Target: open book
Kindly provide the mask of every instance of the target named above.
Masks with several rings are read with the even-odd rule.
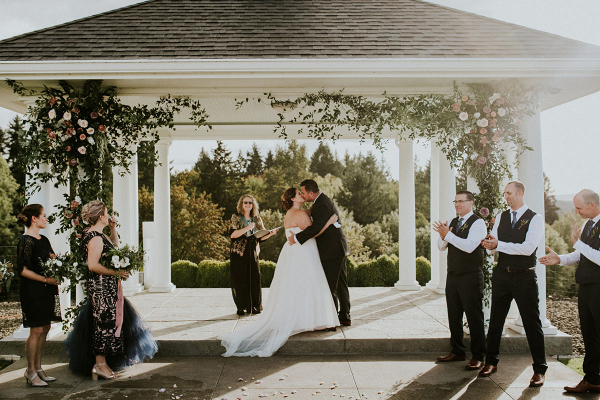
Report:
[[[262,238],[262,237],[267,235],[273,231],[282,227],[278,227],[270,230],[265,230],[267,229],[260,230],[254,233],[253,236],[258,239]]]

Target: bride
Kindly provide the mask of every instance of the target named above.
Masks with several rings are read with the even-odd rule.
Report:
[[[322,330],[339,326],[338,316],[320,259],[315,239],[313,238],[302,244],[291,245],[286,241],[280,253],[272,282],[270,287],[266,306],[258,320],[250,325],[221,337],[221,345],[227,349],[223,356],[251,356],[268,357],[274,354],[291,336],[304,331]],[[286,236],[300,232],[312,224],[309,210],[302,210],[301,207],[304,202],[299,190],[291,188],[285,191],[281,199],[283,207],[287,212],[284,221]],[[328,226],[337,221],[337,216],[333,215],[319,234],[320,235]]]

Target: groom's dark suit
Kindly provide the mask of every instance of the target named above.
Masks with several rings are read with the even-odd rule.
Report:
[[[342,227],[338,228],[331,224],[320,236],[316,237],[316,241],[320,257],[325,273],[336,307],[339,311],[339,318],[341,322],[345,322],[350,321],[350,303],[347,278],[346,257],[349,252],[348,244]],[[296,235],[296,239],[301,245],[319,233],[333,214],[340,215],[332,200],[322,192],[314,201],[311,211],[311,215],[314,223],[301,232]]]

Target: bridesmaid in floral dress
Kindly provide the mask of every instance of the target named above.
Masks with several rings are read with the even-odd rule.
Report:
[[[112,379],[117,376],[107,362],[107,356],[114,368],[121,368],[154,356],[157,350],[156,342],[131,304],[123,297],[120,282],[116,277],[128,279],[128,272],[124,270],[116,270],[102,265],[102,256],[111,250],[118,242],[118,235],[116,231],[116,220],[110,217],[103,202],[98,200],[87,203],[82,210],[82,219],[91,226],[82,239],[82,250],[90,271],[86,287],[89,300],[84,304],[71,333],[66,341],[67,351],[70,356],[70,368],[76,372],[86,374],[91,368],[93,381],[99,378]],[[110,226],[111,235],[109,239],[102,232],[106,225]],[[118,312],[120,299],[122,299],[122,315]],[[92,361],[87,355],[92,354],[96,358]]]

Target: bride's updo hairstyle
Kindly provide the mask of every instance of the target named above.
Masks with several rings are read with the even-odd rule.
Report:
[[[84,222],[90,225],[96,224],[99,218],[104,214],[106,207],[102,201],[98,200],[93,200],[84,205],[82,209],[81,215]]]
[[[284,192],[281,198],[282,207],[284,211],[286,211],[293,207],[293,203],[292,198],[296,197],[297,189],[293,187],[291,187]]]
[[[32,223],[32,217],[39,217],[42,213],[44,209],[41,204],[29,204],[23,208],[21,212],[17,217],[17,222],[21,225],[26,227],[30,227]]]

